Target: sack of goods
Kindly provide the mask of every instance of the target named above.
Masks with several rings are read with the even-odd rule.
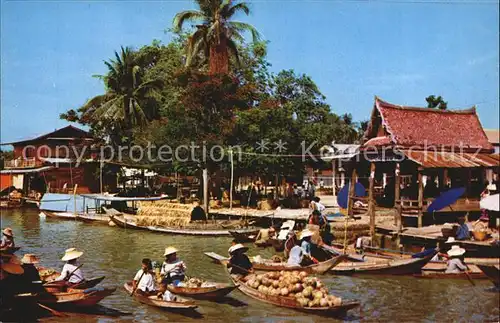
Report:
[[[321,281],[315,277],[309,277],[307,273],[303,271],[282,271],[280,272],[270,272],[263,274],[247,276],[245,281],[247,286],[257,290],[262,294],[278,297],[285,297],[294,298],[298,306],[305,307],[329,307],[340,306],[342,303],[342,299],[330,294]]]

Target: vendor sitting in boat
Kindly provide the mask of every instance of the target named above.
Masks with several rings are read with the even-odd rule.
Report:
[[[259,246],[261,245],[263,246],[268,244],[270,239],[274,237],[275,233],[275,231],[274,227],[271,226],[270,228],[266,229],[260,229],[260,230],[256,238],[255,245]]]
[[[306,229],[301,232],[300,236],[301,240],[300,245],[302,250],[305,257],[304,257],[302,262],[301,265],[306,266],[316,262],[314,258],[311,255],[312,244],[311,239],[314,234],[314,232],[308,229]]]
[[[56,278],[55,281],[67,281],[68,284],[78,284],[85,280],[82,270],[78,267],[82,266],[78,263],[78,259],[83,255],[83,252],[79,251],[74,248],[70,248],[65,251],[65,255],[61,259],[62,261],[66,261],[66,263],[63,267],[62,271],[59,277]]]
[[[470,233],[469,228],[466,222],[465,223],[465,218],[466,217],[462,216],[458,218],[459,227],[456,233],[456,239],[459,240],[469,240],[470,238]]]
[[[489,231],[489,217],[487,213],[487,210],[483,209],[481,210],[482,214],[478,220],[473,224],[474,231]]]
[[[253,272],[252,264],[250,260],[245,253],[249,249],[241,244],[237,244],[230,247],[228,251],[230,256],[229,263],[228,261],[227,267],[232,275],[233,274],[246,275]]]
[[[165,259],[161,267],[160,275],[162,276],[162,284],[165,285],[172,284],[176,286],[185,279],[185,274],[186,266],[183,261],[177,258],[177,254],[178,250],[171,246],[166,248],[164,253]]]
[[[296,240],[295,242],[296,242],[295,246],[290,250],[289,257],[287,261],[288,266],[289,265],[298,266],[307,266],[313,263],[313,261],[311,258],[310,254],[306,254],[304,250],[301,246],[301,241]]]
[[[2,238],[0,242],[0,249],[13,248],[15,247],[13,230],[12,229],[8,227],[9,228],[5,228],[2,233]]]
[[[447,253],[450,258],[447,262],[447,267],[445,272],[448,273],[459,273],[464,272],[468,270],[468,267],[464,264],[463,259],[464,259],[463,255],[465,254],[466,250],[457,245],[453,245],[452,247]]]
[[[24,280],[23,289],[24,292],[41,292],[46,291],[41,284],[41,279],[39,272],[35,265],[39,263],[39,259],[36,255],[32,254],[25,254],[21,260],[23,271],[24,269],[23,280]],[[39,282],[40,284],[36,284],[35,282]]]
[[[147,296],[155,294],[155,281],[154,276],[152,270],[152,264],[150,259],[144,258],[142,261],[141,268],[136,274],[133,280],[133,288],[138,294]]]

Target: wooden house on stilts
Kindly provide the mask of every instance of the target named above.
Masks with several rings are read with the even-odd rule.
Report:
[[[480,194],[488,184],[498,182],[500,155],[495,153],[480,123],[475,107],[464,110],[445,110],[402,106],[388,103],[375,96],[374,108],[371,115],[371,119],[358,155],[351,170],[353,179],[350,183],[349,215],[357,211],[357,200],[361,200],[370,216],[371,232],[373,237],[375,230],[375,215],[378,208],[395,209],[394,225],[400,232],[403,225],[421,227],[434,221],[436,217],[426,212],[427,206],[442,192],[455,187],[466,187],[465,194],[454,204],[440,212],[454,212],[479,211]],[[368,188],[368,197],[355,197],[354,184],[358,180]]]

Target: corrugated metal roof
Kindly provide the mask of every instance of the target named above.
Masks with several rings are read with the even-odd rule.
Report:
[[[486,167],[500,167],[500,154],[477,154],[454,152],[436,151],[419,151],[403,150],[402,152],[411,160],[421,165],[425,168],[463,168]]]

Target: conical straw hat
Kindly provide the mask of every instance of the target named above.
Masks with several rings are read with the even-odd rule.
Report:
[[[80,257],[83,255],[83,252],[75,250],[77,249],[75,248],[70,248],[65,251],[65,255],[60,259],[63,261],[67,261],[79,258]]]

